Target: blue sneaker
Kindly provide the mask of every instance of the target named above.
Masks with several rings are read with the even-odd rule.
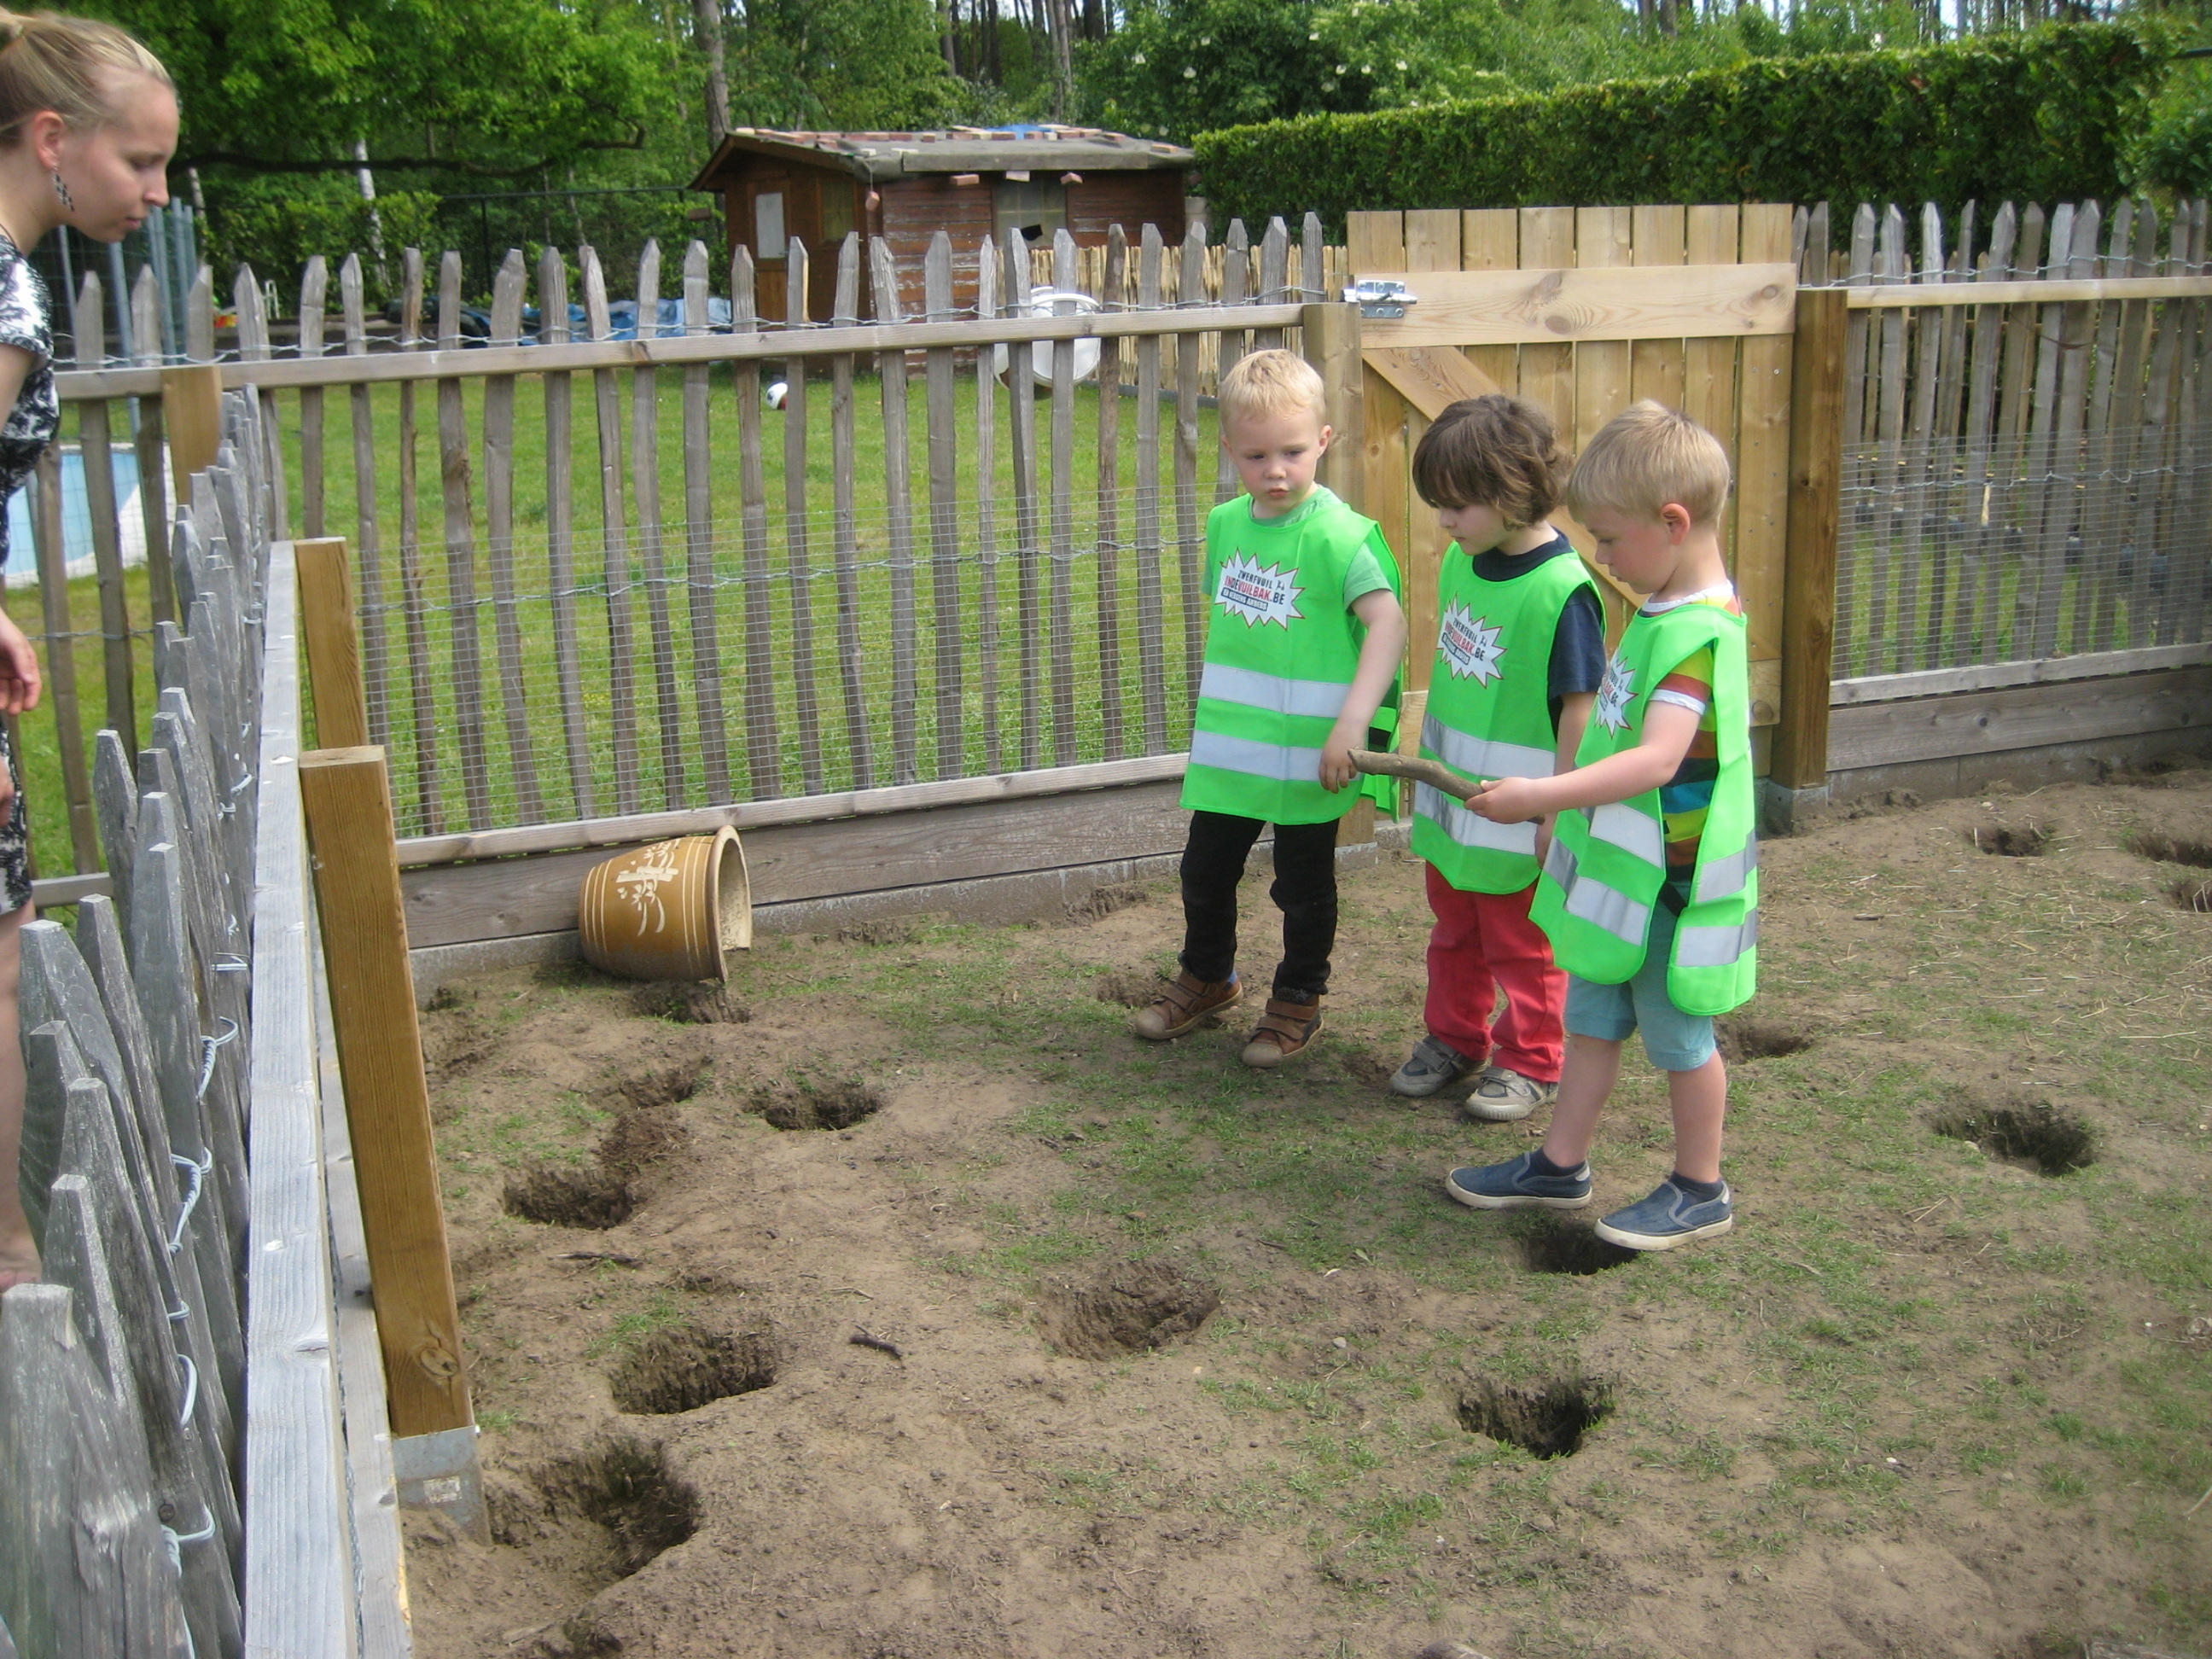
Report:
[[[1524,1153],[1505,1163],[1487,1166],[1455,1168],[1444,1181],[1448,1194],[1458,1202],[1480,1209],[1534,1208],[1576,1209],[1589,1204],[1592,1191],[1591,1172],[1586,1162],[1570,1176],[1542,1176],[1531,1170],[1534,1153]]]
[[[1676,1184],[1670,1174],[1645,1200],[1606,1216],[1594,1226],[1597,1237],[1613,1244],[1639,1251],[1665,1250],[1698,1239],[1724,1233],[1733,1228],[1732,1192],[1724,1182],[1719,1197],[1700,1200]]]

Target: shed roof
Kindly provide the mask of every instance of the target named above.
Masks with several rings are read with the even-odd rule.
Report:
[[[824,132],[736,129],[723,141],[690,187],[710,190],[730,163],[744,154],[770,156],[846,170],[860,179],[878,183],[913,175],[1049,168],[1092,171],[1185,168],[1194,164],[1194,152],[1178,145],[1096,129],[1050,125],[994,129],[962,128],[917,132]]]

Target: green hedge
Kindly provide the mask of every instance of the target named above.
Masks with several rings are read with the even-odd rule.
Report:
[[[1735,201],[2060,201],[2109,196],[2129,186],[2129,147],[2144,125],[2166,53],[2154,38],[2124,26],[2085,23],[1917,50],[1750,61],[1736,67],[1657,80],[1606,82],[1545,95],[1488,99],[1419,110],[1314,117],[1202,133],[1195,142],[1200,186],[1218,222],[1317,211],[1340,234],[1346,210]]]

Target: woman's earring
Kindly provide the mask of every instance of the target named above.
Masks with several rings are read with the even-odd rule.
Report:
[[[57,167],[52,173],[54,192],[65,212],[73,212],[75,204],[71,194]]]

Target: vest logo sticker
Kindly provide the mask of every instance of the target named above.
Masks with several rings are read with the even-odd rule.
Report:
[[[1444,614],[1439,630],[1439,647],[1456,678],[1471,678],[1482,686],[1502,676],[1503,649],[1499,628],[1487,624],[1486,617],[1475,617],[1462,604],[1455,601]]]
[[[1218,603],[1251,626],[1273,623],[1288,629],[1292,622],[1304,618],[1296,604],[1304,590],[1296,582],[1297,568],[1261,567],[1255,558],[1239,552],[1224,563],[1215,597]]]
[[[1617,652],[1610,660],[1600,690],[1595,710],[1595,718],[1610,732],[1619,732],[1626,724],[1626,708],[1634,697],[1635,671],[1627,662],[1623,653]]]

